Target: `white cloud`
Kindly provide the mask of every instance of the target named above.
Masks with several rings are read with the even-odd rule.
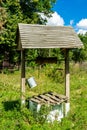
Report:
[[[70,20],[70,25],[72,26],[74,24],[74,20]]]
[[[52,17],[48,18],[47,19],[47,25],[58,26],[63,26],[64,25],[64,21],[62,17],[56,12],[55,11],[52,15]]]
[[[77,27],[84,29],[87,29],[87,19],[83,19],[81,20],[77,23]]]
[[[51,15],[53,16],[49,18],[42,13],[40,13],[40,14],[42,18],[47,20],[47,21],[46,25],[57,26],[63,26],[64,25],[64,21],[62,17],[56,12],[55,12]]]
[[[77,33],[78,34],[83,34],[84,35],[87,31],[87,30],[81,29],[79,29]]]
[[[82,19],[76,24],[78,31],[77,33],[80,34],[85,34],[87,31],[87,19]]]

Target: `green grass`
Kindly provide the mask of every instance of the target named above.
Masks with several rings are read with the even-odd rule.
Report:
[[[0,74],[0,130],[54,130],[87,130],[87,70],[81,70],[76,68],[76,70],[71,64],[70,71],[71,74],[70,79],[71,79],[70,86],[70,99],[71,109],[69,115],[60,122],[48,123],[46,122],[42,123],[39,121],[37,121],[33,115],[33,113],[29,111],[26,107],[22,109],[20,109],[20,71],[15,71],[14,73]],[[51,65],[47,66],[38,71],[38,69],[37,68],[33,69],[29,68],[26,69],[26,78],[28,78],[32,76],[34,76],[37,83],[37,85],[36,87],[32,89],[26,83],[26,99],[31,96],[34,95],[48,91],[55,91],[55,92],[64,94],[64,77],[63,73],[58,70],[54,69],[56,66],[53,68]]]

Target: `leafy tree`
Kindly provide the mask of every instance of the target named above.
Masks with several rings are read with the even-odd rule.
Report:
[[[1,2],[1,6],[6,9],[7,16],[6,21],[4,25],[4,29],[5,28],[2,33],[0,37],[0,47],[2,51],[2,55],[4,55],[5,52],[9,52],[10,59],[9,59],[10,61],[13,60],[16,52],[15,49],[15,42],[16,32],[17,24],[21,18],[22,17],[20,12],[20,8],[19,5],[17,1],[13,1],[13,3],[11,0],[7,1],[9,0],[3,0],[3,2]]]
[[[6,21],[6,12],[4,8],[0,7],[0,33],[1,31],[2,30],[4,25]]]
[[[6,51],[8,51],[9,52],[10,62],[15,61],[16,63],[15,59],[16,59],[16,61],[18,56],[17,56],[15,40],[16,36],[16,32],[18,23],[30,23],[35,24],[33,23],[40,24],[45,24],[46,21],[41,18],[38,12],[42,12],[46,14],[47,16],[51,11],[52,13],[51,9],[56,0],[2,0],[0,5],[1,5],[2,9],[4,7],[6,10],[7,16],[6,21],[4,25],[5,30],[3,32],[0,36],[0,46],[2,49],[2,54]]]
[[[6,12],[5,8],[1,6],[2,0],[0,0],[0,37],[1,35],[2,34],[4,30],[4,26],[6,22]],[[2,47],[0,45],[0,53],[1,51],[0,58],[0,62],[1,62],[3,58],[2,51]],[[1,40],[1,36],[0,38],[0,42],[3,38]]]
[[[80,62],[86,60],[87,60],[87,33],[84,35],[79,34],[79,37],[83,43],[84,47],[79,49],[73,49],[72,51],[73,55],[72,53],[72,59],[76,62]]]

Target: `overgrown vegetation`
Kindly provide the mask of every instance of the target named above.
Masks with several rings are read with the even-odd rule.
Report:
[[[47,123],[45,119],[41,117],[41,113],[46,112],[44,107],[42,111],[36,115],[32,115],[34,114],[26,107],[22,109],[20,109],[20,71],[16,71],[13,73],[6,73],[8,74],[1,73],[0,76],[0,129],[3,130],[5,129],[8,130],[52,130],[52,129],[57,130],[87,130],[87,81],[86,77],[87,73],[87,70],[83,68],[79,68],[76,64],[74,66],[71,62],[70,66],[71,76],[71,91],[70,89],[71,95],[71,100],[70,98],[71,104],[71,109],[69,114],[67,117],[63,118],[61,122]],[[50,90],[59,93],[64,93],[64,83],[63,79],[62,82],[55,82],[55,80],[53,82],[53,77],[50,76],[48,70],[48,66],[44,66],[39,72],[38,74],[38,68],[32,68],[31,70],[31,67],[26,68],[26,78],[28,78],[33,75],[34,76],[37,83],[37,87],[30,89],[28,85],[26,83],[26,100],[29,96],[36,95],[39,93],[42,93]],[[49,65],[49,69],[53,68],[51,67],[57,68],[57,66],[51,65]],[[59,78],[61,79],[63,77],[60,75],[57,77],[56,75],[55,79]],[[39,78],[38,76],[39,73]]]
[[[71,70],[71,100],[70,98],[71,104],[71,109],[69,115],[60,122],[48,123],[46,122],[45,118],[41,116],[43,112],[48,112],[46,108],[43,108],[43,111],[40,111],[40,113],[35,113],[35,116],[28,108],[26,103],[26,108],[20,109],[20,70],[18,71],[13,71],[15,70],[9,71],[7,68],[3,69],[2,73],[0,73],[0,130],[55,130],[87,130],[87,78],[86,80],[87,74],[87,68],[85,67],[84,66],[81,70],[78,66],[71,64],[70,68]],[[52,13],[52,7],[56,0],[12,0],[0,0],[0,55],[0,68],[2,65],[3,60],[7,60],[12,64],[16,63],[20,63],[20,53],[16,51],[16,46],[15,42],[16,36],[17,24],[19,23],[44,24],[46,23],[46,20],[43,20],[37,12],[42,12],[48,16],[51,11]],[[48,91],[53,91],[55,92],[64,94],[64,68],[63,64],[57,65],[59,66],[53,65],[44,65],[42,69],[38,69],[38,68],[33,61],[38,55],[43,57],[50,56],[56,56],[58,60],[63,59],[64,59],[63,55],[63,51],[58,49],[44,50],[35,50],[29,49],[31,50],[26,51],[26,58],[27,62],[26,65],[28,68],[26,67],[26,73],[27,71],[26,78],[32,77],[30,76],[34,76],[37,83],[37,87],[36,87],[31,90],[28,85],[27,83],[26,86],[26,99],[31,96],[34,95]],[[84,35],[79,35],[80,38],[84,45],[84,48],[80,49],[76,49],[70,50],[70,60],[74,60],[77,64],[78,60],[81,64],[83,60],[87,61],[87,33]],[[31,60],[31,62],[29,61],[27,60]],[[30,65],[33,67],[29,67]]]

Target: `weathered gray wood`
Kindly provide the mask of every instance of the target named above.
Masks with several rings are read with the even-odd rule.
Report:
[[[60,102],[60,99],[54,96],[47,93],[48,94],[44,94],[47,96],[57,102]]]
[[[29,99],[32,101],[37,103],[38,104],[48,104],[52,105],[59,104],[63,102],[66,102],[67,101],[67,97],[64,95],[59,94],[52,92],[47,92],[49,93],[45,93],[40,95],[34,96],[31,98]]]
[[[31,98],[30,100],[38,104],[41,104],[41,101],[37,100],[39,99]]]
[[[50,92],[50,94],[57,97],[57,98],[63,100],[61,99],[66,100],[67,100],[67,97],[66,96],[61,94],[57,94],[56,92]]]
[[[49,102],[51,102],[55,104],[56,102],[47,96],[45,95],[38,95],[41,97],[44,99],[45,99]]]
[[[45,99],[41,98],[38,96],[34,96],[34,98],[38,100],[42,103],[47,103]]]
[[[58,26],[52,26],[40,25],[24,24],[18,24],[18,30],[19,28],[18,34],[19,32],[18,36],[19,34],[19,40],[17,40],[17,44],[21,44],[17,46],[19,47],[20,51],[23,48],[75,48],[82,47],[83,45],[81,41],[80,40],[72,27]]]
[[[70,79],[69,66],[69,50],[67,48],[65,51],[65,95],[66,95],[68,99],[67,102],[69,102],[70,98]]]
[[[21,50],[21,105],[25,104],[25,51],[23,50]]]

